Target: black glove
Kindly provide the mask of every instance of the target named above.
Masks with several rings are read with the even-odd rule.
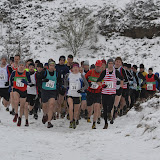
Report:
[[[36,85],[34,84],[28,84],[28,86],[32,87]]]
[[[7,82],[6,81],[5,86],[9,86],[9,82]]]
[[[76,91],[79,93],[80,93],[84,92],[81,90]]]
[[[48,82],[50,80],[48,79],[42,79],[42,82]]]

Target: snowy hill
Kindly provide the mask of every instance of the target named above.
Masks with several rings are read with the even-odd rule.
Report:
[[[111,21],[106,20],[105,25],[111,26],[111,22],[120,27],[124,28],[124,23],[128,26],[130,13],[129,14],[126,8],[131,1],[132,0],[120,0],[122,1],[114,0],[84,0],[65,0],[43,1],[23,1],[9,8],[9,4],[7,0],[0,1],[0,8],[5,17],[1,23],[2,27],[1,34],[2,39],[0,48],[1,52],[6,52],[6,46],[3,42],[7,39],[5,35],[8,37],[9,32],[7,27],[8,23],[4,23],[9,15],[11,19],[11,37],[14,37],[14,42],[8,46],[12,48],[10,52],[15,54],[17,52],[16,50],[19,46],[18,40],[21,41],[21,51],[26,52],[25,59],[30,57],[37,58],[41,59],[41,61],[46,62],[51,57],[57,61],[60,55],[67,55],[72,53],[64,48],[59,47],[59,42],[56,38],[54,31],[58,24],[59,18],[67,11],[71,11],[77,8],[82,8],[84,7],[91,10],[93,15],[97,18],[96,21],[96,27],[103,24],[102,21],[104,21],[104,16],[110,14],[112,15],[112,9],[115,11],[112,18]],[[76,56],[75,60],[81,61],[79,60],[89,59],[90,63],[94,63],[98,59],[111,57],[122,56],[125,61],[134,64],[144,63],[147,69],[152,66],[156,72],[160,70],[159,58],[160,42],[160,38],[156,37],[152,39],[142,38],[144,39],[135,39],[127,37],[121,36],[120,34],[116,33],[109,37],[107,36],[103,36],[97,29],[97,40],[92,46],[87,49],[82,49],[79,55]],[[159,25],[159,16],[155,17],[156,13],[160,10],[153,11],[154,9],[146,10],[144,11],[148,12],[143,18],[149,15],[153,18],[152,23]],[[138,6],[133,13],[138,16],[139,13]],[[156,0],[153,3],[158,6],[160,1]],[[121,13],[126,11],[126,16],[125,16]],[[141,2],[149,2],[146,0],[142,0]],[[110,9],[106,10],[107,6]],[[105,8],[105,12],[103,12]]]

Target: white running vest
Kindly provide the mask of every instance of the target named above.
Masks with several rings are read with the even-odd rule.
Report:
[[[8,82],[8,78],[7,67],[9,65],[7,65],[3,68],[0,67],[0,88],[8,88],[8,86],[5,86],[5,83]]]
[[[110,75],[107,67],[106,72],[106,74],[103,80],[103,85],[104,83],[107,87],[106,88],[102,88],[102,94],[108,94],[109,95],[116,94],[116,86],[117,80],[115,72],[115,69],[113,69],[113,73],[111,74]]]
[[[81,81],[83,80],[81,76],[81,73],[76,74],[70,73],[69,74],[68,78],[69,82],[69,87],[67,95],[69,96],[76,97],[81,97],[81,94],[77,92],[77,91],[81,89]]]
[[[27,85],[27,94],[36,95],[37,93],[37,91],[36,86],[31,87]],[[35,73],[31,75],[30,74],[31,82],[32,84],[36,84],[35,74],[37,74]]]

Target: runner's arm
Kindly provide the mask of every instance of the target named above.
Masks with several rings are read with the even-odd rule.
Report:
[[[84,75],[82,73],[81,75],[84,83],[84,87],[81,88],[82,91],[86,91],[84,90],[88,89],[89,85]]]
[[[102,83],[101,83],[104,78],[106,74],[106,70],[103,70],[105,71],[101,71],[103,72],[101,73],[99,78],[97,80],[97,84],[100,86],[102,86]]]

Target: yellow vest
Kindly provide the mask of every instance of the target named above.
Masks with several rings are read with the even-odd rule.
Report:
[[[147,73],[145,71],[141,74],[145,77],[146,77]],[[146,84],[145,84],[141,87],[144,88],[146,89]]]

